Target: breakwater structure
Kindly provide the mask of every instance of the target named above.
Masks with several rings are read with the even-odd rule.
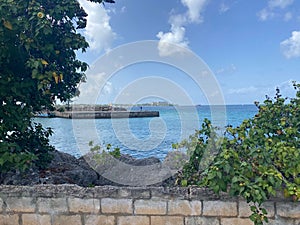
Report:
[[[63,110],[59,110],[48,112],[37,113],[35,116],[38,117],[54,117],[74,119],[101,119],[122,118],[131,118],[154,117],[159,117],[159,111],[154,111],[142,110],[142,107],[140,107],[140,110],[128,110],[124,107],[95,105],[74,105],[67,108],[59,108]]]
[[[2,185],[0,188],[0,225],[63,225],[67,224],[76,225],[254,225],[248,217],[251,213],[249,206],[245,201],[239,198],[230,197],[226,194],[221,194],[221,196],[217,196],[211,191],[194,187],[187,187],[183,188],[175,187],[170,188],[162,187],[126,187],[104,186],[86,188],[73,185],[48,185],[26,186],[8,186]],[[276,197],[264,203],[262,206],[268,210],[269,225],[300,225],[300,202],[293,202],[289,199],[285,199],[280,197]]]
[[[74,111],[60,112],[56,111],[52,113],[54,117],[56,117],[74,119],[96,119],[125,118],[131,118],[152,117],[159,117],[159,111]]]

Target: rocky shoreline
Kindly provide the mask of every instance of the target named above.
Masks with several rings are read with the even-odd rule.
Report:
[[[33,167],[25,172],[16,172],[0,173],[0,184],[7,185],[25,185],[52,184],[56,185],[61,184],[74,184],[85,187],[101,186],[105,185],[122,186],[147,186],[144,180],[150,178],[143,176],[137,172],[136,174],[131,168],[130,177],[127,170],[121,169],[119,170],[117,175],[125,181],[132,179],[135,185],[125,185],[131,182],[113,182],[105,173],[109,172],[115,164],[110,160],[103,160],[104,163],[91,164],[91,154],[78,159],[75,157],[66,153],[55,151],[50,153],[53,157],[52,161],[46,169],[40,170],[37,168]],[[132,168],[140,168],[144,167],[148,170],[152,168],[154,173],[158,167],[163,173],[159,182],[153,183],[153,181],[151,186],[174,186],[176,178],[176,174],[182,164],[183,161],[187,159],[186,155],[182,153],[173,153],[169,154],[163,162],[158,159],[153,157],[142,159],[136,159],[129,155],[123,155],[118,159],[113,159],[117,162],[127,165],[132,166]]]

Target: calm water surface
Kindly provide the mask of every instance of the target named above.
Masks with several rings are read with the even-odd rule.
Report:
[[[44,127],[49,127],[53,128],[54,133],[50,140],[51,144],[58,150],[79,157],[89,151],[90,147],[88,145],[89,141],[94,141],[94,143],[103,145],[110,144],[114,147],[119,147],[122,153],[130,154],[135,157],[142,158],[152,156],[160,158],[164,158],[168,151],[172,150],[172,143],[180,142],[183,139],[194,133],[195,129],[199,129],[204,118],[207,118],[215,120],[214,125],[218,124],[219,119],[224,120],[226,125],[230,124],[237,127],[244,119],[253,117],[257,112],[257,108],[253,105],[230,105],[226,107],[226,112],[216,109],[212,109],[208,106],[186,107],[143,107],[143,110],[155,110],[160,112],[160,118],[145,118],[105,119],[90,120],[86,119],[74,120],[59,118],[35,118],[34,120],[43,124]],[[138,107],[131,110],[140,110]],[[216,115],[216,119],[212,118]]]

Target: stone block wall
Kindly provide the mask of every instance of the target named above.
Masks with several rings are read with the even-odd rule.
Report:
[[[247,218],[251,214],[248,204],[242,200],[237,198],[231,198],[226,195],[217,196],[206,189],[190,188],[173,188],[151,187],[140,188],[130,187],[116,187],[108,186],[88,188],[84,188],[73,185],[41,185],[37,186],[0,186],[0,225],[250,225],[254,224]],[[269,225],[300,225],[300,202],[293,202],[277,198],[265,203],[264,207],[268,210]]]

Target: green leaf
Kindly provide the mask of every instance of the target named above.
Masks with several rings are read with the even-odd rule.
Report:
[[[188,186],[188,181],[186,180],[182,180],[181,182],[181,186],[186,187]]]
[[[237,178],[236,176],[232,178],[232,183],[236,183],[240,180],[238,176]]]
[[[256,212],[257,210],[256,206],[251,206],[250,209],[252,212]]]
[[[265,215],[267,215],[268,214],[266,209],[265,208],[261,208],[262,213]]]
[[[44,85],[42,83],[38,83],[38,90],[39,90],[43,89]]]

